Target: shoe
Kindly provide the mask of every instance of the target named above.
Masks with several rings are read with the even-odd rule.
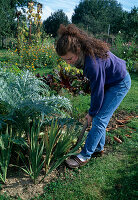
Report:
[[[82,161],[75,155],[73,155],[65,161],[65,163],[67,166],[68,167],[71,169],[77,168],[83,166],[88,163],[90,159],[85,160],[87,161]]]
[[[91,156],[92,157],[102,157],[104,153],[104,150],[98,152],[94,152]]]

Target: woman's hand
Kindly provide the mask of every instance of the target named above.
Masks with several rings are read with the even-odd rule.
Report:
[[[92,122],[92,115],[91,117],[88,113],[85,118],[86,118],[88,122],[88,126],[90,126]]]

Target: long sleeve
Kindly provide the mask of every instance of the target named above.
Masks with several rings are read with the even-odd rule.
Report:
[[[105,64],[104,63],[102,60],[94,60],[89,57],[87,57],[87,59],[85,61],[85,67],[86,65],[85,72],[87,77],[90,81],[91,93],[91,103],[89,111],[89,113],[92,117],[96,115],[99,111],[102,105],[104,97],[104,93],[105,77],[105,72],[104,67],[102,67],[100,66]]]
[[[105,93],[104,89],[105,87],[108,88],[116,84],[121,81],[125,77],[126,73],[126,62],[123,60],[114,55],[113,53],[109,52],[108,53],[108,58],[106,59],[98,58],[98,57],[94,59],[93,58],[89,56],[85,56],[84,71],[83,71],[85,76],[90,80],[91,94],[91,103],[89,111],[89,113],[92,117],[96,115],[99,111],[102,105],[104,97],[104,93]]]

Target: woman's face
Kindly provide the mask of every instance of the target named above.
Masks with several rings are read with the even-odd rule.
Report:
[[[78,55],[75,54],[71,52],[69,52],[65,55],[60,57],[62,58],[62,59],[66,61],[67,64],[73,64],[73,65],[77,62],[78,58]]]

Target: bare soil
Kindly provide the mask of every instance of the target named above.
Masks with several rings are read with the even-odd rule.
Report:
[[[57,179],[60,173],[61,174],[62,172],[63,176],[65,172],[66,174],[66,168],[64,164],[61,164],[63,165],[59,168],[55,170],[49,175],[45,178],[43,182],[35,185],[34,184],[31,180],[29,176],[24,173],[21,170],[13,171],[13,167],[9,170],[10,172],[7,179],[6,184],[2,185],[1,194],[5,194],[13,199],[18,199],[19,196],[22,200],[28,200],[35,197],[36,196],[38,196],[44,193],[44,188],[46,184],[51,182],[53,179]],[[107,131],[110,131],[116,129],[120,127],[124,127],[125,129],[126,124],[136,115],[132,113],[128,117],[128,114],[124,111],[117,111],[119,112],[115,113],[111,119],[107,128]],[[106,154],[112,150],[112,149],[109,136],[106,139],[106,144],[105,146],[106,150]],[[43,175],[42,173],[37,180],[38,182],[42,179]],[[109,144],[110,145],[106,147],[107,144]]]

